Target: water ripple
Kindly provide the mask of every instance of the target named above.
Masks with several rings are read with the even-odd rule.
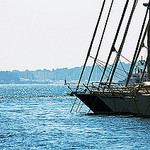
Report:
[[[0,149],[52,149],[56,150],[85,149],[105,149],[109,150],[116,149],[150,149],[149,139],[150,137],[150,119],[143,118],[139,118],[128,116],[115,116],[99,115],[87,114],[88,110],[86,107],[83,107],[80,113],[70,113],[70,109],[75,98],[73,97],[65,96],[68,90],[65,86],[61,85],[57,86],[51,85],[6,85],[0,87],[0,97],[1,95],[0,104]]]

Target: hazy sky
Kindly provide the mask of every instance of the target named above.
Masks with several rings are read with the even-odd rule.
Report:
[[[102,0],[0,0],[0,63],[0,70],[21,70],[52,69],[68,67],[70,68],[83,65],[84,61],[91,38],[101,6]],[[122,0],[115,3],[116,7],[114,13],[116,15],[122,7],[124,3]],[[114,21],[114,30],[111,24],[110,31],[115,30],[115,23],[120,19],[113,16],[112,18]],[[142,16],[140,16],[142,12],[145,8],[142,6],[137,19],[139,20]],[[101,54],[101,59],[106,58],[106,54],[105,52]],[[142,1],[146,3],[146,0]],[[120,9],[117,9],[119,5]],[[108,37],[106,35],[105,39]]]

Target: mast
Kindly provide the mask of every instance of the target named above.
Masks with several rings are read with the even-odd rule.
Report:
[[[111,56],[114,51],[116,51],[115,46],[119,33],[122,25],[125,14],[128,6],[129,0],[127,0],[124,7],[121,17],[117,30],[116,34],[115,35],[115,36],[111,49],[108,57],[107,60],[103,73],[101,78],[100,83],[101,83],[105,74],[109,61]],[[99,85],[100,87],[100,84]]]
[[[131,12],[127,23],[125,31],[123,37],[121,44],[117,53],[117,55],[115,59],[113,70],[110,78],[109,85],[110,86],[112,82],[113,78],[115,72],[120,58],[122,50],[123,50],[123,47],[127,36],[128,32],[132,19],[136,6],[138,2],[138,0],[135,0],[133,4]]]
[[[112,0],[110,6],[109,11],[107,15],[107,16],[104,27],[100,41],[96,55],[94,61],[91,71],[89,77],[87,84],[88,86],[89,83],[94,69],[97,59],[100,49],[102,43],[105,33],[108,22],[112,8],[114,1],[115,0]]]
[[[148,31],[150,24],[150,20],[148,21],[145,31],[144,30],[145,25],[149,9],[149,2],[148,4],[146,3],[142,4],[146,7],[147,7],[147,9],[145,13],[145,16],[143,21],[142,26],[138,40],[136,47],[136,48],[133,58],[130,69],[126,83],[126,87],[128,84],[130,79],[134,68],[140,53],[141,49],[142,49],[146,34],[148,33]],[[143,33],[143,38],[142,36]],[[150,3],[150,0],[149,1]]]
[[[77,89],[78,91],[79,85],[80,83],[85,69],[88,59],[90,55],[91,51],[94,41],[97,31],[101,18],[104,8],[106,0],[104,0],[102,6],[102,8],[101,8],[99,16],[96,24],[94,32],[92,38],[88,51],[85,61],[81,74],[78,82]]]
[[[147,36],[147,51],[148,49],[147,54],[147,63],[148,77],[148,81],[150,81],[150,26],[148,27]],[[149,1],[149,3],[145,3],[143,4],[146,8],[147,6],[147,8],[149,15],[149,23],[150,21],[150,0]]]
[[[149,27],[147,36],[147,40],[148,52],[148,56],[147,59],[148,57],[148,62],[147,66],[148,70],[148,81],[150,81],[150,25]],[[149,21],[150,19],[150,2],[148,7],[149,9]]]

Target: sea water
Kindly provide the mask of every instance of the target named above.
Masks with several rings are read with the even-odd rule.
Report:
[[[79,103],[79,99],[71,114],[70,112],[72,105],[76,98],[68,95],[67,94],[69,91],[66,85],[55,85],[1,85],[0,88],[0,149],[9,150],[24,149],[39,150],[50,149],[59,150],[82,149],[105,149],[109,150],[116,149],[146,149],[146,150],[150,149],[150,119],[130,116],[123,116],[93,115],[92,113],[88,114],[89,110],[84,104],[79,113],[77,107]]]

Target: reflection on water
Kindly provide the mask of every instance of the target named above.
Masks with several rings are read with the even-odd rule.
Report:
[[[87,114],[88,110],[85,106],[80,113],[70,113],[70,109],[74,100],[74,97],[67,96],[68,90],[66,86],[60,85],[5,85],[0,87],[0,149],[69,149],[136,149],[150,149],[150,144],[149,140],[150,136],[150,119],[127,116],[117,116],[97,115],[93,115]]]

